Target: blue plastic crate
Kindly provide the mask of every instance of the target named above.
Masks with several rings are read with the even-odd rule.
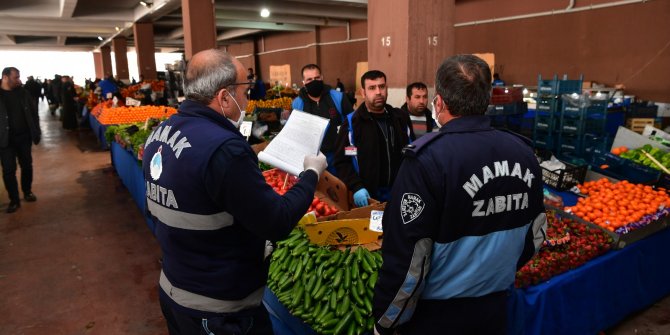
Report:
[[[589,161],[591,161],[594,155],[602,155],[609,151],[609,147],[611,146],[611,142],[610,138],[607,134],[603,135],[589,134],[585,134],[582,139],[582,144],[583,156]]]
[[[559,80],[557,75],[554,75],[553,79],[549,80],[543,80],[541,74],[538,77],[538,89],[537,91],[538,95],[558,95],[568,93],[581,93],[582,89],[583,75],[577,80],[568,80],[566,75],[564,75],[562,80]]]
[[[556,115],[560,114],[561,108],[561,102],[559,98],[553,97],[538,97],[536,103],[536,107],[537,115]]]
[[[536,129],[533,133],[533,140],[535,147],[548,150],[553,151],[555,147],[555,136],[550,132],[546,132],[540,131]]]
[[[591,164],[591,169],[595,171],[620,180],[628,180],[629,182],[636,183],[653,184],[658,182],[662,173],[659,171],[636,163],[630,160],[619,157],[608,152],[607,152],[602,155],[594,155]]]
[[[577,156],[580,156],[582,152],[582,143],[581,136],[577,136],[572,134],[559,133],[559,139],[557,147],[557,152],[562,153],[572,153]]]
[[[560,132],[568,134],[574,134],[578,135],[584,132],[585,123],[583,119],[579,118],[571,118],[563,117],[562,119],[561,117]]]
[[[487,111],[487,115],[508,115],[525,114],[528,110],[526,102],[521,101],[507,104],[490,105]]]
[[[535,119],[534,125],[534,129],[543,131],[548,132],[554,131],[557,127],[559,122],[559,118],[552,115],[546,116],[548,115],[537,115]]]
[[[562,105],[561,110],[561,115],[563,116],[576,118],[585,117],[597,119],[602,119],[606,118],[607,108],[608,103],[607,100],[589,98],[588,96],[572,94],[565,94],[561,96]]]
[[[603,136],[607,134],[607,120],[603,118],[588,118],[584,120],[584,134],[594,134],[599,136]]]

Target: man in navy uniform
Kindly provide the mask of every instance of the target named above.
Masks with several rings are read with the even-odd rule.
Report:
[[[160,303],[170,334],[272,334],[272,326],[267,312],[261,302],[268,271],[270,246],[265,242],[285,239],[310,205],[319,176],[327,166],[325,156],[305,156],[304,170],[298,183],[283,196],[277,195],[262,177],[256,156],[238,129],[247,100],[245,94],[249,86],[245,69],[239,61],[221,50],[209,49],[198,53],[192,57],[185,72],[184,89],[186,100],[181,105],[178,112],[155,129],[145,144],[143,171],[146,183],[147,208],[155,224],[155,234],[163,253],[163,267],[159,282]]]
[[[373,315],[376,321],[375,333],[390,334],[397,330],[403,334],[505,334],[507,292],[513,285],[516,271],[534,255],[545,238],[546,218],[543,202],[541,171],[528,141],[514,134],[493,129],[484,113],[489,103],[491,75],[488,65],[481,59],[471,55],[456,55],[445,60],[437,70],[433,117],[441,128],[438,132],[427,134],[408,146],[383,217],[384,242],[382,246],[383,263],[375,289]]]

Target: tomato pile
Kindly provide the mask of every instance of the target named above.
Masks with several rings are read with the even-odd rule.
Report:
[[[588,197],[578,199],[577,205],[570,207],[565,207],[566,211],[574,214],[605,229],[618,232],[632,224],[637,223],[650,216],[670,206],[670,198],[664,189],[654,190],[651,186],[631,183],[624,180],[614,184],[605,178],[595,181],[588,181],[578,185],[579,190]]]
[[[297,182],[297,178],[289,174],[287,179],[287,173],[277,169],[273,169],[262,172],[266,181],[278,194],[283,195]],[[332,206],[315,196],[307,212],[314,212],[316,217],[327,216],[337,213],[339,211],[336,207]]]
[[[552,212],[548,212],[548,239],[555,239],[561,236],[552,236],[553,233],[563,234],[566,226],[570,237],[569,241],[561,245],[543,248],[516,273],[515,287],[522,288],[539,284],[557,275],[580,266],[590,260],[608,251],[612,242],[611,237],[605,232],[571,220],[557,216]]]

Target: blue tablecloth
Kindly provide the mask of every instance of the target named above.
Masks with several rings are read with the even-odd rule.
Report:
[[[105,132],[107,128],[107,126],[103,125],[99,122],[95,116],[90,115],[88,119],[89,119],[89,123],[91,128],[93,132],[97,138],[100,144],[102,149],[106,150],[109,149],[107,142],[105,138]]]
[[[550,335],[554,334],[593,335],[617,324],[630,314],[648,307],[670,293],[670,268],[666,257],[670,252],[670,229],[666,229],[637,242],[630,244],[623,249],[611,251],[574,270],[559,275],[542,284],[525,289],[513,290],[509,300],[509,326],[508,333],[512,335]],[[288,312],[270,291],[267,289],[263,300],[272,316],[274,330],[276,335],[313,334],[310,328]]]
[[[145,213],[146,203],[145,201],[146,189],[144,178],[141,168],[138,161],[131,152],[128,151],[123,148],[116,142],[112,142],[111,149],[112,163],[118,175],[130,193],[136,204],[142,213]],[[148,218],[146,218],[147,224],[153,234],[155,231],[154,223]]]

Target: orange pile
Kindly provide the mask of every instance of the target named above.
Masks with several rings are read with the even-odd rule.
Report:
[[[620,155],[623,153],[628,151],[628,148],[624,146],[619,146],[621,147],[614,147],[611,149],[611,153],[618,156],[619,155]]]
[[[112,108],[104,107],[98,118],[99,122],[104,125],[115,124],[125,124],[137,122],[143,122],[150,118],[156,118],[161,119],[169,117],[177,112],[175,108],[163,106],[141,106],[137,107],[120,107]]]
[[[670,198],[663,188],[654,190],[651,186],[631,183],[625,180],[614,184],[605,178],[595,181],[587,181],[577,187],[588,198],[579,198],[575,206],[565,208],[565,210],[611,231],[628,224],[640,221],[643,216],[656,213],[660,208],[670,206]]]

